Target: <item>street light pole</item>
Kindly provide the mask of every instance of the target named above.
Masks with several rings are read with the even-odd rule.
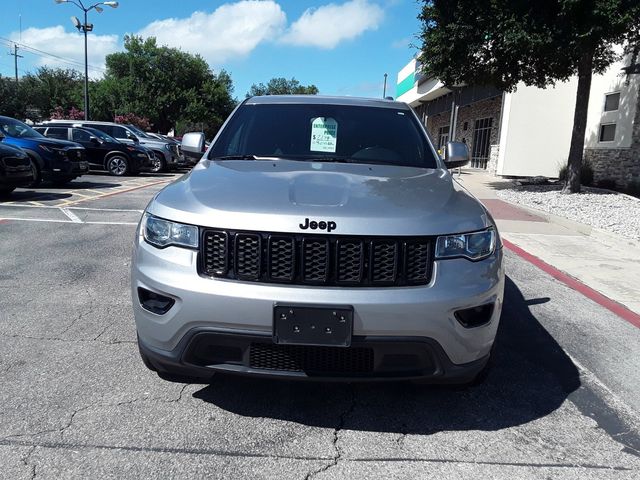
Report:
[[[387,77],[387,73],[385,73],[384,76],[383,96],[383,99],[387,98],[386,97],[386,93]]]
[[[120,4],[116,1],[111,1],[99,2],[88,7],[85,7],[82,0],[75,1],[73,0],[54,0],[57,4],[66,3],[72,3],[82,10],[84,14],[84,23],[81,24],[79,20],[75,17],[71,17],[76,28],[84,33],[84,48],[85,66],[84,89],[84,116],[85,120],[89,120],[89,105],[88,82],[88,43],[87,32],[93,31],[93,24],[88,24],[88,12],[94,9],[100,14],[103,10],[99,5],[104,5],[113,8],[117,8]]]
[[[88,80],[88,54],[87,31],[87,11],[88,10],[84,9],[84,23],[82,27],[84,34],[84,47],[85,67],[84,90],[84,119],[89,121],[89,109]]]

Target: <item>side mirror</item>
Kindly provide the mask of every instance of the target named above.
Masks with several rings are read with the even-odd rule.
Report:
[[[139,143],[139,140],[137,136],[128,131],[127,130],[126,136],[127,134],[127,138],[135,142],[135,143]]]
[[[450,169],[464,166],[470,161],[470,157],[468,148],[466,144],[461,142],[448,142],[445,149],[445,156],[444,161],[446,168]]]
[[[102,141],[98,138],[94,136],[90,136],[89,140],[90,140],[91,143],[98,144],[98,145],[102,143]]]
[[[202,157],[204,151],[206,151],[205,134],[201,132],[191,132],[183,135],[181,145],[183,154],[189,157],[198,159]]]

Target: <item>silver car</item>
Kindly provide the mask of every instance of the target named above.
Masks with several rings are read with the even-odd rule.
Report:
[[[145,364],[165,378],[188,376],[208,381],[215,372],[293,379],[351,380],[412,380],[429,383],[470,383],[484,377],[495,339],[503,300],[504,276],[502,247],[495,223],[483,205],[452,179],[448,169],[468,162],[467,145],[449,142],[444,160],[440,159],[420,121],[406,104],[391,101],[311,96],[266,96],[247,99],[232,113],[195,169],[159,192],[147,207],[137,231],[131,273],[132,297],[140,351]]]

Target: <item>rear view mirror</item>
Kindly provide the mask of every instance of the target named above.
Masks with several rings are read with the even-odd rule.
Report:
[[[450,169],[465,166],[470,160],[469,151],[467,145],[461,142],[448,142],[445,149],[445,157],[444,161],[446,168]]]
[[[200,132],[191,132],[183,135],[181,147],[184,155],[193,158],[201,158],[203,154],[206,150],[205,137],[204,133]]]

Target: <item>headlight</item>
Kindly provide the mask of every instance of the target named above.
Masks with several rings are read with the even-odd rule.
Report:
[[[45,145],[39,144],[38,147],[44,151],[50,153],[54,153],[60,156],[65,156],[66,154],[65,150],[51,147]]]
[[[443,236],[437,237],[435,259],[441,259],[463,257],[472,260],[480,260],[489,256],[494,252],[496,245],[496,233],[494,229],[489,229],[484,231],[465,234]]]
[[[164,148],[169,151],[171,151],[171,146],[168,144],[164,144]]]
[[[190,225],[186,225],[162,219],[149,214],[145,213],[143,221],[143,234],[146,241],[151,244],[159,248],[163,248],[171,245],[185,247],[194,249],[198,247],[198,227]]]

